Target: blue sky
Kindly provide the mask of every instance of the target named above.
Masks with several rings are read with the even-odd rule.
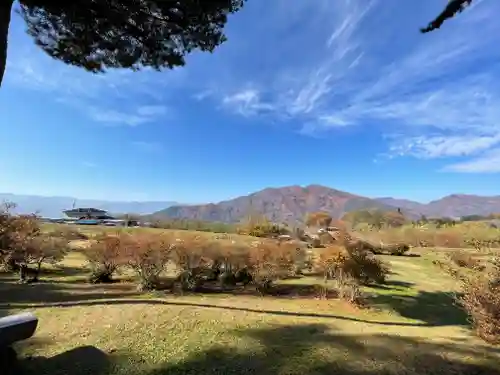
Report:
[[[495,15],[500,12],[500,2],[492,0],[475,1],[473,6],[435,32],[423,35],[417,31],[441,11],[446,1],[356,0],[249,0],[244,10],[230,18],[226,29],[229,40],[212,54],[196,53],[188,57],[186,67],[160,73],[117,71],[95,76],[51,59],[35,47],[23,30],[22,22],[16,15],[11,27],[8,65],[0,95],[0,129],[5,139],[0,151],[0,191],[22,194],[61,195],[110,200],[172,200],[189,203],[217,201],[249,193],[270,186],[321,184],[366,196],[391,196],[426,201],[452,193],[500,195],[500,26]]]

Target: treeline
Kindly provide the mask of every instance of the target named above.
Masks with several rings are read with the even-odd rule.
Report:
[[[463,221],[480,221],[491,220],[500,219],[500,214],[496,213],[497,214],[483,215],[470,215],[462,216],[461,219]]]

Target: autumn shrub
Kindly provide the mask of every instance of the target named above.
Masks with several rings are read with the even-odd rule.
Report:
[[[356,279],[356,274],[351,273],[352,258],[348,251],[343,247],[334,245],[326,248],[320,255],[318,261],[319,268],[322,270],[324,281],[321,293],[323,298],[328,298],[331,292],[337,297],[355,305],[360,305],[363,299],[359,285],[361,280]],[[333,286],[329,285],[329,280],[333,280]]]
[[[229,242],[219,243],[219,254],[217,259],[220,269],[219,280],[221,287],[232,286],[238,283],[245,285],[249,284],[253,279],[249,268],[250,262],[250,248],[248,244]]]
[[[61,261],[70,249],[67,239],[47,234],[42,234],[31,239],[30,243],[27,243],[22,252],[18,252],[16,262],[20,267],[20,280],[23,281],[35,282],[39,280],[41,268],[43,263],[51,264],[55,264]],[[30,268],[30,264],[34,266],[34,268]],[[31,278],[27,279],[29,275]]]
[[[28,281],[31,282],[38,281],[42,263],[55,263],[59,261],[64,257],[68,250],[68,243],[65,239],[41,232],[40,223],[38,217],[34,215],[12,215],[8,212],[2,211],[0,214],[0,260],[6,270],[10,272],[19,272],[19,281],[24,282]]]
[[[219,241],[208,241],[203,237],[196,235],[187,235],[173,241],[171,259],[180,271],[177,279],[180,283],[183,290],[187,290],[194,291],[203,285],[204,281],[217,279],[220,275],[221,271],[221,255]]]
[[[258,292],[263,295],[268,294],[271,290],[273,282],[281,278],[285,278],[294,272],[294,268],[297,257],[297,251],[296,247],[289,244],[272,241],[263,241],[249,248],[248,269],[256,286]]]
[[[333,289],[337,297],[351,304],[356,306],[360,306],[364,305],[365,300],[358,281],[353,277],[345,273],[341,270],[337,270],[335,276]]]
[[[238,228],[238,233],[255,237],[263,237],[274,238],[280,235],[289,234],[290,230],[285,226],[274,223],[268,220],[265,216],[259,215],[250,215]]]
[[[129,234],[117,232],[116,234],[103,233],[97,234],[91,244],[85,249],[84,254],[87,260],[90,270],[89,282],[94,283],[109,283],[113,281],[113,277],[119,266],[123,265],[124,260],[123,256],[124,254],[123,250]]]
[[[360,281],[363,284],[369,284],[374,283],[381,284],[385,282],[388,274],[389,274],[389,269],[386,264],[364,249],[350,248],[352,249],[347,249],[349,256],[344,266],[344,272],[351,276],[355,279]]]
[[[318,262],[319,268],[323,274],[325,285],[325,296],[328,289],[328,280],[335,280],[343,286],[350,285],[354,282],[358,284],[380,283],[384,283],[389,271],[388,267],[381,261],[367,251],[362,248],[354,248],[356,247],[347,248],[333,245],[328,247],[320,254]],[[357,293],[351,287],[353,295]]]
[[[122,238],[121,249],[122,258],[125,264],[133,270],[137,278],[138,286],[138,290],[153,290],[161,287],[160,277],[170,260],[174,250],[175,244],[172,236],[162,233],[157,234],[145,233],[136,233],[132,234],[127,234]]]
[[[479,268],[481,264],[479,260],[475,258],[470,254],[465,251],[461,250],[457,250],[452,252],[448,255],[451,261],[455,264],[460,267],[472,269],[477,269]]]
[[[471,278],[463,280],[463,294],[458,297],[458,300],[467,312],[474,327],[479,337],[488,342],[494,344],[500,344],[500,258],[495,258],[491,263],[492,268],[488,274],[478,274]]]
[[[397,244],[393,244],[387,245],[384,249],[389,255],[398,256],[402,256],[406,254],[410,249],[409,245],[405,243],[395,243]]]

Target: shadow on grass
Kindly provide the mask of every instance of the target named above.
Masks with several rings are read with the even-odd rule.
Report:
[[[40,278],[43,279],[43,277],[63,277],[86,276],[88,272],[85,268],[79,267],[74,267],[59,265],[49,268],[42,268],[40,272]]]
[[[428,375],[449,374],[472,375],[500,375],[497,365],[499,358],[498,350],[490,348],[476,348],[457,343],[447,344],[432,344],[415,339],[398,336],[380,335],[365,335],[353,336],[332,332],[331,327],[319,324],[293,326],[282,326],[272,329],[244,330],[235,334],[255,339],[259,344],[259,351],[251,352],[219,346],[195,355],[177,364],[165,363],[146,373],[147,375],[214,374],[255,374],[264,375],[293,374],[310,375]],[[460,360],[470,357],[483,360],[479,363],[465,363]]]
[[[432,292],[420,291],[415,295],[380,294],[370,298],[370,303],[377,307],[388,308],[396,312],[403,317],[421,321],[430,326],[441,326],[460,325],[465,326],[469,325],[467,314],[455,301],[454,294],[447,292]]]
[[[25,304],[58,303],[115,298],[138,296],[140,294],[132,284],[120,283],[105,285],[93,285],[81,283],[76,284],[45,282],[40,282],[29,284],[20,284],[9,278],[7,279],[2,277],[0,280],[0,315],[2,310],[9,309],[12,304]]]
[[[82,375],[86,374],[99,375],[108,375],[112,369],[112,362],[110,356],[97,348],[92,346],[82,346],[56,355],[52,357],[37,357],[39,356],[25,358],[11,359],[7,362],[6,375]]]
[[[387,290],[398,289],[400,290],[409,289],[416,284],[409,282],[394,280],[389,280],[382,284],[374,284],[369,286],[370,288],[375,289]]]
[[[204,351],[188,348],[191,354],[186,358],[173,358],[162,364],[151,364],[147,353],[142,353],[144,357],[130,354],[106,353],[92,346],[81,347],[50,357],[21,358],[7,375],[81,375],[86,374],[101,375],[215,375],[249,374],[270,375],[404,375],[439,375],[443,374],[464,375],[499,375],[500,350],[486,345],[449,341],[445,343],[432,343],[409,337],[385,335],[345,335],[330,325],[316,324],[300,325],[281,325],[263,329],[248,329],[236,330],[229,333],[249,344],[238,347],[228,347],[223,343],[212,343],[210,349]]]

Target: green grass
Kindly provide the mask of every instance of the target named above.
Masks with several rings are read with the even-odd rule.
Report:
[[[31,310],[40,318],[39,327],[34,338],[18,345],[23,370],[14,374],[145,374],[149,375],[212,374],[290,374],[313,375],[333,374],[362,375],[389,374],[417,375],[440,374],[499,374],[500,350],[484,344],[473,336],[462,313],[449,299],[456,287],[455,282],[431,262],[433,254],[428,250],[421,258],[383,257],[391,264],[392,274],[387,286],[365,289],[370,295],[371,308],[358,310],[340,301],[223,295],[218,294],[177,296],[162,294],[139,294],[131,284],[124,282],[106,286],[86,285],[81,253],[71,253],[60,266],[46,269],[43,282],[35,285],[16,285],[5,275],[0,282],[0,314]],[[307,284],[317,282],[315,278],[305,278],[294,282]]]

